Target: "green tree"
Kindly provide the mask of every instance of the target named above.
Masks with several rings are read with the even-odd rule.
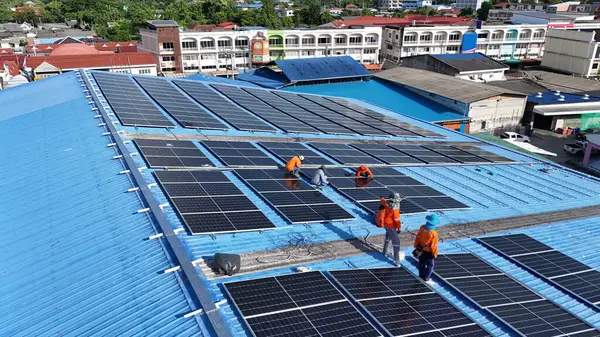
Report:
[[[0,0],[0,23],[2,23],[10,21],[13,17],[12,11],[10,10],[10,6],[8,2],[4,0]]]
[[[14,18],[20,23],[27,22],[31,24],[35,24],[39,22],[38,14],[34,8],[26,7],[27,8],[23,8],[18,12],[14,13]]]
[[[256,26],[260,25],[259,18],[259,11],[253,10],[247,10],[245,11],[239,11],[237,17],[233,20],[237,23],[242,26]]]
[[[260,10],[259,18],[260,18],[261,25],[267,28],[272,29],[281,29],[282,25],[275,11],[275,5],[273,0],[263,0],[262,3],[263,6]]]
[[[55,0],[48,3],[44,6],[44,13],[41,19],[45,22],[62,22],[65,20],[64,16],[63,3],[59,0]]]
[[[131,21],[133,25],[139,25],[149,20],[153,20],[156,16],[156,6],[152,3],[134,2],[127,6],[127,18]]]
[[[328,10],[327,10],[322,13],[321,14],[321,19],[320,17],[321,24],[329,23],[335,20],[334,19]]]
[[[486,21],[488,17],[490,8],[491,9],[493,9],[494,6],[489,2],[484,2],[481,8],[477,10],[477,16],[479,20],[481,20]]]
[[[400,12],[401,11],[396,11],[391,15],[395,18],[404,18],[408,13],[408,11],[404,11]]]
[[[123,41],[129,41],[131,38],[131,31],[132,29],[131,22],[127,20],[123,20],[105,29],[101,29],[100,31],[104,30],[103,31],[102,37],[109,40],[114,42]]]
[[[374,16],[374,15],[370,8],[363,8],[360,13],[363,16]]]
[[[294,20],[293,18],[289,16],[284,16],[281,21],[284,28],[293,28],[294,26]]]
[[[315,0],[308,0],[304,2],[304,7],[300,10],[295,13],[300,16],[302,22],[310,26],[315,26],[321,24],[321,9],[319,3]]]
[[[216,24],[227,21],[230,21],[234,19],[236,10],[234,5],[236,5],[235,0],[211,0],[207,1],[202,1],[202,11],[203,15],[208,23],[212,23]]]
[[[464,17],[470,17],[474,15],[474,12],[472,8],[470,7],[466,7],[468,8],[463,8],[460,12],[459,16]]]
[[[189,3],[185,0],[176,0],[170,4],[166,7],[163,13],[162,18],[166,20],[174,20],[181,26],[186,27],[192,20],[192,16],[191,7]]]

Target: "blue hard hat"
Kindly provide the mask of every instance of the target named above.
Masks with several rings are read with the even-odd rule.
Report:
[[[437,214],[431,214],[426,216],[426,222],[429,224],[433,225],[437,225],[439,224],[439,220],[437,216]]]

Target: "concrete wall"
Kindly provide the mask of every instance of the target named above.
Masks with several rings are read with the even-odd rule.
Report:
[[[525,111],[526,97],[498,96],[471,103],[469,109],[469,117],[471,117],[470,132],[472,133],[488,131],[492,131],[497,128],[510,126],[519,124]]]

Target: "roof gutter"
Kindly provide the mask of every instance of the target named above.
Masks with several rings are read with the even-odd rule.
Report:
[[[218,308],[212,299],[208,290],[202,281],[199,275],[181,242],[164,216],[161,208],[154,198],[139,170],[137,168],[126,147],[117,131],[96,95],[91,95],[119,151],[123,155],[122,158],[130,172],[132,180],[139,188],[142,198],[150,210],[149,216],[154,219],[159,226],[166,240],[180,265],[183,278],[187,280],[192,291],[210,322],[215,334],[219,337],[233,337],[225,321],[218,311]],[[90,92],[94,89],[83,71],[79,70],[81,76],[84,80]]]

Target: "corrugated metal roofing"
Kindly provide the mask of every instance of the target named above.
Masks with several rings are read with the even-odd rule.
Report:
[[[288,79],[292,82],[297,82],[330,79],[354,77],[359,77],[370,76],[370,73],[360,64],[350,56],[337,56],[333,57],[326,57],[299,59],[283,60],[278,60],[274,61]]]
[[[286,76],[281,73],[274,71],[266,67],[255,69],[239,74],[235,77],[239,80],[250,82],[266,88],[273,89],[277,89],[282,87],[286,85],[289,81]]]
[[[0,274],[0,336],[70,336],[93,335],[193,336],[204,335],[195,318],[185,319],[180,316],[192,310],[176,274],[161,274],[162,270],[172,267],[170,259],[159,240],[143,240],[156,232],[147,215],[136,212],[143,207],[136,194],[126,192],[133,186],[127,175],[118,174],[124,169],[120,161],[112,158],[116,154],[104,132],[83,93],[75,73],[69,73],[0,92],[0,106],[4,107],[0,119],[0,132],[5,145],[1,147],[0,214]]]

